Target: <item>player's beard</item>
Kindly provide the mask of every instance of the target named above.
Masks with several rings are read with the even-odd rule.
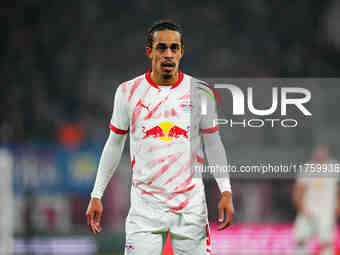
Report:
[[[164,80],[169,80],[174,76],[171,74],[163,74],[162,77]]]
[[[161,71],[163,71],[161,75],[164,80],[168,80],[168,81],[172,79],[174,76],[174,70],[176,66],[175,63],[168,61],[167,63],[163,63],[161,64],[161,68],[165,68]],[[173,68],[169,70],[166,70],[166,66],[169,65]]]

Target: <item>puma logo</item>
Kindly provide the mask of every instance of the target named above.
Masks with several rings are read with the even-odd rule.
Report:
[[[150,112],[149,107],[147,106],[142,103],[140,103],[140,106],[144,108],[149,112]]]

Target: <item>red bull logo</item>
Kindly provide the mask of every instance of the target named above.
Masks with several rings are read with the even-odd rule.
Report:
[[[180,127],[175,125],[171,122],[165,121],[156,126],[147,130],[146,131],[144,126],[142,127],[145,135],[144,135],[143,139],[145,139],[149,137],[158,138],[164,141],[170,141],[175,138],[177,138],[176,139],[181,137],[188,138],[189,125],[186,130]]]

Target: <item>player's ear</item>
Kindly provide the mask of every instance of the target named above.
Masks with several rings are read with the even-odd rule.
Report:
[[[145,52],[148,57],[148,58],[152,59],[152,48],[150,47],[145,47]]]
[[[184,45],[182,45],[181,50],[181,57],[183,57],[184,53]]]

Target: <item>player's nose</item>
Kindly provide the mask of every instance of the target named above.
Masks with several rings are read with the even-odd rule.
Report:
[[[168,59],[173,57],[173,53],[171,49],[169,48],[167,48],[164,53],[164,57]]]

